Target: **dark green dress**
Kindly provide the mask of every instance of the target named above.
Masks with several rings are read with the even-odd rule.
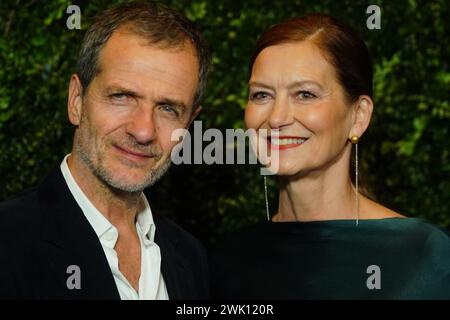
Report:
[[[376,220],[360,220],[357,227],[354,220],[342,220],[307,222],[267,222],[245,229],[226,238],[212,253],[211,262],[213,298],[222,299],[450,299],[450,238],[447,232],[423,220],[415,218],[391,218]]]

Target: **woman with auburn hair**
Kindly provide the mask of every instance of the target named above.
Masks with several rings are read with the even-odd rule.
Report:
[[[278,162],[276,174],[279,180],[279,207],[276,213],[266,222],[246,228],[226,238],[212,253],[212,297],[230,299],[409,299],[450,298],[450,238],[447,232],[419,218],[408,218],[375,202],[361,192],[358,182],[357,144],[370,124],[374,103],[372,97],[372,66],[368,49],[353,29],[335,18],[321,14],[313,14],[275,24],[259,38],[250,63],[249,98],[245,114],[246,126],[260,132],[268,132],[258,142],[266,144],[272,158],[276,155]]]

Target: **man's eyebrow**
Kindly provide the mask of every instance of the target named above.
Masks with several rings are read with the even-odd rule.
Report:
[[[141,96],[138,92],[134,90],[121,85],[112,85],[105,88],[106,95],[107,94],[117,93],[126,94],[135,97],[141,97]]]
[[[157,103],[161,105],[162,104],[166,104],[179,108],[183,110],[186,110],[187,108],[186,104],[183,101],[175,99],[164,97],[160,97],[156,99]]]
[[[105,88],[105,92],[108,94],[118,93],[125,94],[135,97],[144,97],[134,90],[133,90],[121,85],[112,85]],[[186,110],[187,108],[186,104],[183,101],[171,98],[163,97],[157,97],[156,100],[158,104],[167,104],[181,109]]]

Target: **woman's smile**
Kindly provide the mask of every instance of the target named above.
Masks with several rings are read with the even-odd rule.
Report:
[[[269,136],[267,139],[268,145],[270,149],[282,150],[286,149],[295,148],[300,146],[306,142],[309,139],[305,137],[293,136],[281,136],[275,137]]]

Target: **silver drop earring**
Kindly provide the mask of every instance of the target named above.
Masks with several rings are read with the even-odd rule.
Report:
[[[265,174],[263,178],[264,180],[264,186],[265,202],[266,207],[267,221],[271,222],[270,221],[269,206],[268,198],[267,183],[267,181],[266,176]]]
[[[359,137],[357,136],[353,136],[351,137],[351,141],[355,146],[355,187],[356,191],[355,193],[356,213],[356,226],[358,226],[359,222],[359,176],[358,178],[359,173],[358,152],[358,145]]]

